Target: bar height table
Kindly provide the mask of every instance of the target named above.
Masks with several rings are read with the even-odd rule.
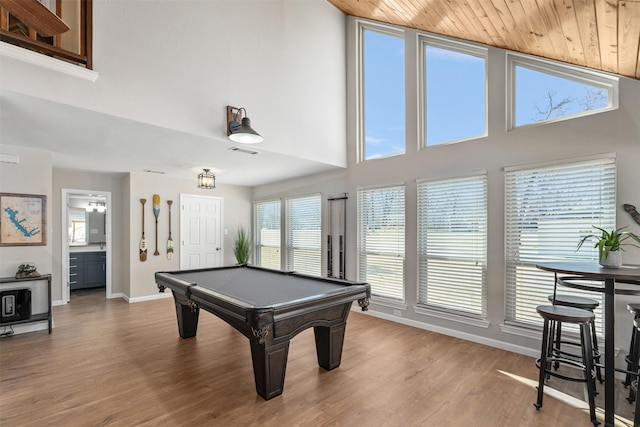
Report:
[[[624,265],[618,268],[605,268],[596,263],[584,262],[546,262],[535,265],[539,269],[559,274],[566,274],[580,278],[604,281],[605,306],[604,310],[605,334],[605,364],[604,368],[605,374],[604,392],[605,400],[605,427],[614,427],[615,407],[615,395],[614,391],[615,379],[615,351],[614,347],[615,321],[615,293],[640,293],[640,287],[637,292],[625,292],[621,290],[616,290],[616,283],[622,283],[640,286],[640,271],[640,266]],[[566,278],[565,285],[569,283],[571,278]]]

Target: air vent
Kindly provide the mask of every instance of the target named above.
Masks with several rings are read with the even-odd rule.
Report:
[[[19,158],[17,155],[5,154],[0,153],[0,162],[3,163],[15,164],[19,164]]]
[[[165,172],[161,171],[157,171],[145,169],[144,172],[148,173],[161,174],[165,174]]]
[[[259,152],[242,148],[238,147],[230,147],[229,150],[243,153],[252,155],[259,154]]]

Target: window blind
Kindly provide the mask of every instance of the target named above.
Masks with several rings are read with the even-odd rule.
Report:
[[[593,226],[609,229],[615,228],[615,203],[616,171],[614,158],[603,158],[554,166],[506,171],[505,182],[506,318],[506,322],[524,326],[541,325],[542,321],[535,309],[537,305],[550,303],[547,298],[553,291],[554,275],[535,268],[536,263],[552,261],[598,261],[598,251],[590,245],[585,245],[577,252],[576,247],[582,237],[597,231]],[[601,301],[596,313],[597,331],[602,332],[603,294],[566,288],[558,288],[564,294],[579,295]]]
[[[418,182],[418,304],[428,307],[476,318],[486,319],[487,209],[487,183],[486,174],[475,176],[447,180]]]
[[[405,237],[405,190],[404,185],[390,187],[358,190],[357,210],[358,228],[357,248],[358,254],[358,280],[368,282],[371,286],[372,294],[378,296],[400,301],[404,301],[404,259]]]
[[[281,239],[280,229],[281,225],[281,204],[279,200],[274,201],[256,202],[254,205],[254,261],[256,265],[269,268],[280,269],[281,267],[280,247]]]
[[[305,197],[286,199],[286,247],[287,269],[303,273],[320,276],[322,267],[321,252],[321,195],[314,195]]]

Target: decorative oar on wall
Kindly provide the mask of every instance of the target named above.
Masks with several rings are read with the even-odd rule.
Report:
[[[173,249],[173,242],[171,232],[171,212],[172,200],[167,200],[168,207],[169,225],[169,237],[167,243],[167,257],[170,261],[172,259],[174,250]]]
[[[640,214],[633,205],[629,204],[624,204],[623,206],[626,212],[630,214],[633,220],[638,224],[640,224]]]
[[[146,201],[146,199],[140,199],[140,201],[142,205],[142,236],[140,241],[139,250],[139,257],[140,261],[146,261],[147,257],[147,243],[145,238],[144,225],[144,208]]]
[[[155,229],[156,245],[154,255],[157,256],[160,254],[158,250],[158,218],[160,211],[160,197],[158,194],[154,194],[153,197],[153,212],[155,219]]]

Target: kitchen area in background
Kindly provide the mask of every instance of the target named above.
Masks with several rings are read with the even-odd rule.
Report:
[[[68,194],[67,219],[68,232],[67,236],[68,248],[68,257],[69,285],[70,297],[73,298],[74,291],[83,290],[97,290],[101,287],[106,293],[107,274],[107,253],[109,249],[107,245],[107,197],[100,194]]]

